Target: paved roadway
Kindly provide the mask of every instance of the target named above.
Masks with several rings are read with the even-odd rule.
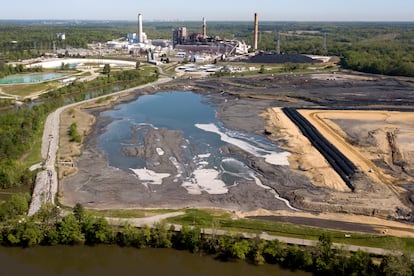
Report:
[[[168,82],[172,78],[160,78],[158,81],[140,86],[109,94],[99,97],[68,105],[59,108],[48,116],[45,123],[42,141],[41,154],[44,161],[44,170],[40,171],[37,176],[36,181],[28,214],[30,216],[34,215],[40,208],[43,203],[55,203],[55,199],[58,189],[58,176],[55,168],[56,162],[56,155],[59,143],[59,136],[60,114],[66,109],[89,102],[93,102],[100,98],[104,98],[108,96],[130,93],[135,90],[157,85]]]

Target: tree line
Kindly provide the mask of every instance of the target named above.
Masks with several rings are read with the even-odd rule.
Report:
[[[139,70],[133,70],[117,71],[110,73],[110,66],[105,73],[108,77],[100,77],[88,82],[81,82],[77,81],[73,82],[69,85],[60,88],[40,96],[40,99],[44,100],[56,98],[63,98],[68,103],[81,101],[86,99],[100,96],[120,90],[158,80],[158,72],[149,72],[143,73]]]
[[[63,49],[68,47],[83,48],[87,48],[87,43],[98,42],[104,42],[121,37],[125,37],[131,26],[124,23],[101,24],[92,22],[86,23],[80,23],[66,22],[66,24],[43,24],[43,22],[6,22],[4,21],[0,23],[0,56],[9,61],[14,61],[42,56],[53,51],[54,47]],[[66,40],[58,40],[57,33],[66,33]]]
[[[413,42],[414,38],[414,24],[406,23],[330,23],[299,24],[295,27],[291,25],[288,30],[284,25],[280,25],[277,31],[269,26],[263,28],[263,32],[261,35],[260,49],[266,51],[275,51],[277,44],[277,34],[280,30],[280,44],[282,53],[291,53],[338,56],[342,59],[340,65],[344,68],[367,73],[414,77],[414,46]],[[302,24],[303,30],[297,29]],[[326,44],[323,42],[326,35]]]
[[[393,49],[388,49],[384,51],[379,51],[377,47],[363,48],[357,51],[356,50],[345,52],[343,57],[341,59],[341,66],[344,68],[369,73],[396,76],[403,76],[414,77],[414,54],[413,56],[414,46],[410,47],[407,47],[407,49],[401,50],[397,48]]]
[[[129,224],[117,225],[110,225],[105,218],[92,216],[79,203],[74,207],[73,211],[62,218],[60,207],[47,204],[42,206],[41,210],[33,217],[26,217],[29,199],[27,195],[16,194],[8,201],[0,205],[0,217],[3,221],[0,236],[0,243],[4,246],[16,246],[29,247],[41,245],[50,246],[61,244],[66,245],[80,245],[115,244],[126,247],[145,248],[171,248],[212,255],[221,260],[229,260],[240,259],[259,265],[264,263],[277,264],[293,270],[302,270],[324,275],[412,275],[414,271],[414,265],[411,261],[409,255],[392,255],[383,257],[380,263],[374,263],[372,257],[367,253],[360,251],[353,253],[333,248],[330,235],[322,235],[315,247],[303,247],[287,245],[276,240],[267,241],[259,238],[247,239],[238,234],[221,236],[213,234],[206,235],[200,228],[183,225],[181,231],[176,231],[173,225],[169,227],[163,223],[156,224],[152,227],[145,226],[137,228]]]
[[[37,67],[30,68],[26,68],[21,64],[15,66],[8,64],[5,63],[4,60],[0,60],[0,79],[9,75],[22,73],[31,72],[43,72],[43,68],[41,66]]]
[[[0,188],[4,189],[16,186],[25,185],[29,186],[33,185],[35,177],[35,172],[30,172],[25,164],[20,161],[23,155],[31,150],[35,143],[36,139],[42,135],[44,122],[47,115],[61,104],[57,101],[52,100],[50,102],[30,108],[28,107],[17,108],[16,110],[9,110],[0,115]]]

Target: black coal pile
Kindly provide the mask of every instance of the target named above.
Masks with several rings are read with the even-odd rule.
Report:
[[[298,54],[280,54],[266,53],[262,52],[252,57],[248,60],[248,62],[255,63],[275,63],[279,64],[290,63],[318,63],[322,62],[322,61],[310,58],[310,57],[304,55]]]

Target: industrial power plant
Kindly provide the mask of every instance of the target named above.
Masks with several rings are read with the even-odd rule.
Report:
[[[143,30],[143,15],[139,12],[138,17],[137,32],[127,34],[127,41],[108,41],[107,46],[112,49],[127,49],[129,53],[139,55],[137,54],[148,53],[148,61],[156,61],[157,57],[165,54],[169,54],[173,51],[177,52],[176,57],[183,57],[190,56],[190,60],[197,61],[211,60],[219,58],[223,59],[227,57],[231,57],[243,55],[248,55],[248,50],[252,47],[243,41],[222,39],[217,36],[211,36],[207,34],[207,21],[205,17],[202,20],[200,27],[201,32],[192,33],[188,33],[187,28],[185,26],[172,30],[172,40],[149,40],[146,34]]]
[[[294,54],[295,55],[286,54],[280,54],[280,36],[278,33],[278,46],[277,54],[269,53],[257,52],[259,48],[259,17],[258,13],[254,13],[253,24],[253,45],[249,45],[242,41],[235,39],[223,39],[217,36],[207,34],[207,21],[204,16],[200,24],[200,31],[189,33],[186,26],[183,26],[172,30],[172,40],[164,40],[160,39],[150,40],[147,36],[143,29],[143,15],[139,12],[138,17],[137,32],[127,34],[127,41],[110,41],[106,43],[109,49],[123,49],[136,56],[146,55],[149,63],[156,64],[160,62],[158,57],[165,56],[172,56],[179,60],[187,60],[193,62],[210,62],[219,60],[224,61],[239,61],[269,63],[283,63],[290,62],[307,63],[320,62],[304,55]]]
[[[211,36],[207,35],[207,26],[206,19],[203,17],[202,32],[200,33],[194,33],[188,34],[186,27],[181,27],[173,31],[173,47],[178,50],[187,52],[203,54],[209,54],[217,56],[221,56],[223,58],[227,56],[242,55],[248,54],[248,49],[251,47],[243,41],[233,40],[226,40],[216,36]]]

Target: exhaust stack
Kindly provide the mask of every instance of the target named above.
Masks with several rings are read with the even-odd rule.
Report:
[[[142,14],[138,14],[138,41],[139,43],[143,43],[143,34],[142,19]]]
[[[207,36],[207,30],[206,19],[207,18],[203,17],[203,30],[202,35],[205,39]]]
[[[255,13],[254,16],[254,49],[257,50],[258,48],[258,37],[259,33],[258,24],[258,13]]]

